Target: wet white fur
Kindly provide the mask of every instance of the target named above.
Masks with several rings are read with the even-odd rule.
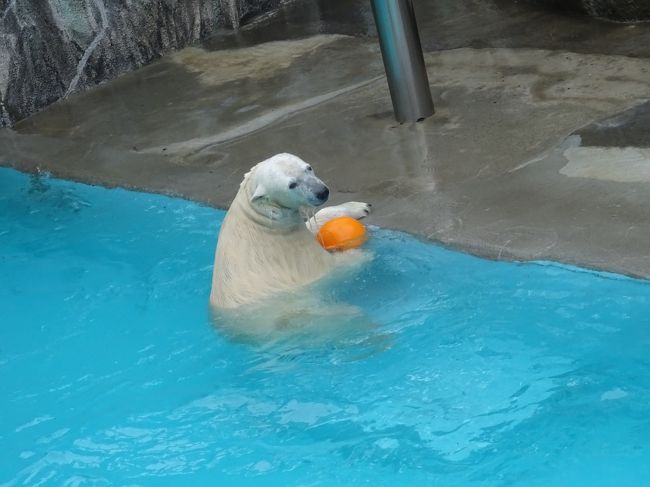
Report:
[[[333,217],[347,215],[360,218],[368,214],[369,206],[362,203],[351,203],[318,212],[306,226],[300,210],[313,208],[320,204],[317,194],[324,186],[305,161],[290,154],[279,154],[258,164],[246,174],[238,192],[224,220],[217,244],[210,301],[217,308],[236,308],[242,305],[255,303],[276,293],[289,291],[313,282],[329,273],[336,265],[334,256],[326,251],[319,245],[310,229],[316,230],[326,221]],[[296,183],[295,188],[290,188],[291,183]]]

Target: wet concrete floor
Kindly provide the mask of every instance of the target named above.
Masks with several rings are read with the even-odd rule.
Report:
[[[650,24],[627,25],[602,22],[573,12],[558,12],[522,2],[478,1],[415,1],[437,114],[421,123],[400,125],[394,121],[368,1],[297,1],[236,33],[222,33],[202,46],[176,52],[147,67],[56,104],[0,134],[0,164],[31,171],[41,169],[69,179],[162,192],[227,208],[245,171],[260,160],[280,151],[294,152],[310,162],[333,189],[332,201],[363,200],[374,204],[373,224],[403,230],[490,258],[557,261],[650,278],[650,130]]]

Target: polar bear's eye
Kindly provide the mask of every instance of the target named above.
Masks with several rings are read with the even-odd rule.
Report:
[[[307,166],[306,170],[310,172],[313,170],[311,166]]]
[[[290,188],[288,189],[295,189],[297,186],[297,182],[293,181],[295,182],[291,182],[288,187]]]

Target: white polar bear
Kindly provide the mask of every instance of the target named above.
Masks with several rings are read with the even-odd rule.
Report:
[[[303,218],[303,210],[317,207],[328,201],[329,189],[314,173],[310,165],[295,155],[283,153],[274,156],[258,164],[246,174],[238,192],[226,215],[219,235],[215,258],[210,303],[217,308],[233,308],[257,302],[273,294],[294,289],[315,281],[330,272],[335,266],[335,257],[321,247],[313,235],[326,221],[339,216],[349,216],[359,219],[369,214],[371,206],[364,203],[352,202],[322,210],[306,222]]]

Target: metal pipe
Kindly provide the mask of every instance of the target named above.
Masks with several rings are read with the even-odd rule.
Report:
[[[396,120],[401,123],[406,122],[416,122],[430,116],[434,113],[434,109],[413,7],[412,0],[372,0],[372,8],[379,36],[380,45]]]

